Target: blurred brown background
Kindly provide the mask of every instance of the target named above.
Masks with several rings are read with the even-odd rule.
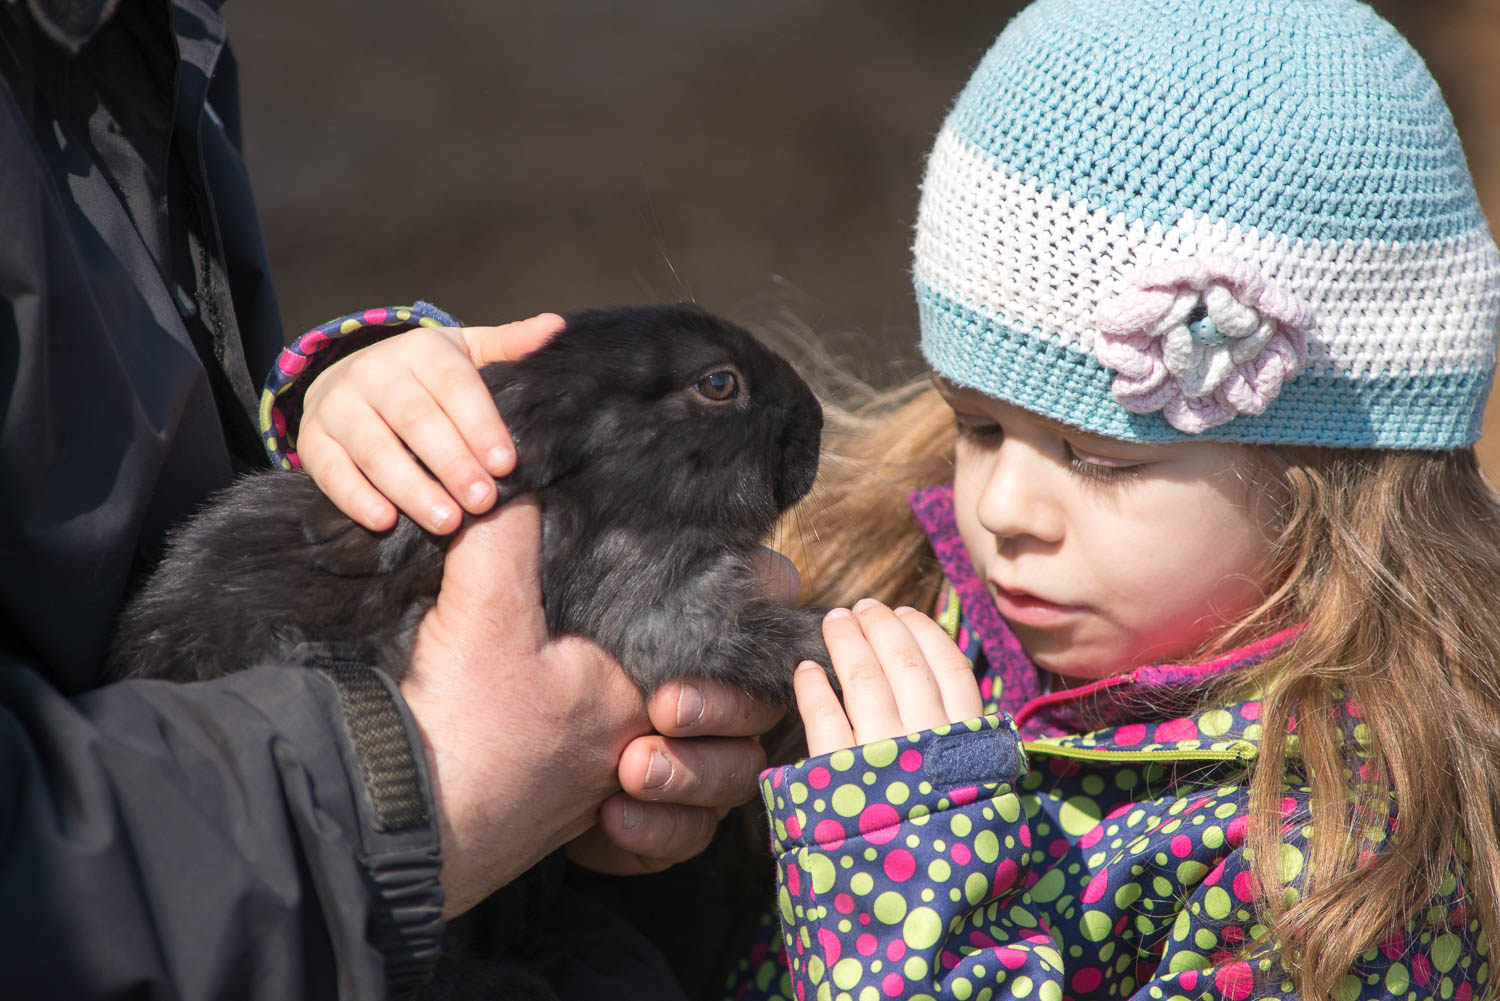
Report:
[[[394,0],[235,0],[224,10],[241,63],[248,151],[289,331],[361,307],[429,298],[470,322],[498,322],[548,310],[688,297],[742,320],[788,308],[878,382],[916,371],[916,314],[908,283],[908,249],[923,158],[946,109],[979,57],[1020,4],[969,0],[766,0],[747,4],[699,0],[449,0],[431,5]],[[1375,4],[1423,53],[1455,113],[1487,215],[1500,222],[1500,0],[1382,0]],[[1500,405],[1494,399],[1481,451],[1492,474],[1500,470]]]

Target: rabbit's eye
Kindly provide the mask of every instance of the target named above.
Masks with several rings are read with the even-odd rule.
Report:
[[[734,398],[739,390],[739,379],[734,372],[727,370],[720,370],[706,376],[694,384],[693,388],[703,397],[713,402],[723,402]]]

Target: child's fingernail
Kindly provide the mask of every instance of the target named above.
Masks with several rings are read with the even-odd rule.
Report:
[[[447,504],[440,503],[433,506],[431,510],[431,516],[433,524],[441,526],[446,524],[457,516],[455,509]]]
[[[489,498],[492,487],[488,481],[478,480],[470,484],[467,490],[467,501],[470,506],[478,506],[482,504]]]
[[[897,616],[909,614],[916,612],[916,609],[909,606],[905,606],[903,605],[893,610]]]
[[[510,469],[512,454],[510,450],[500,446],[496,446],[489,451],[486,462],[489,471],[499,476]]]
[[[799,663],[795,669],[797,673],[809,671],[822,671],[822,667],[815,662],[810,660],[806,660]]]
[[[850,618],[852,613],[847,608],[837,607],[832,609],[826,614],[825,619],[843,619]]]
[[[871,608],[879,606],[879,602],[872,598],[863,598],[852,607],[855,612],[867,610]]]

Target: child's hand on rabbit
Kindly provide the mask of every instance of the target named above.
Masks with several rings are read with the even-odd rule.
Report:
[[[563,318],[550,312],[502,326],[449,328],[416,327],[349,354],[318,375],[306,391],[297,445],[302,465],[320,488],[345,514],[374,531],[394,526],[398,508],[431,533],[446,534],[459,528],[464,510],[477,515],[489,510],[497,496],[493,478],[509,473],[515,464],[515,448],[477,368],[491,362],[517,360],[563,329]]]
[[[972,666],[942,628],[928,616],[906,606],[893,610],[868,597],[854,605],[852,610],[835,608],[824,618],[823,635],[843,694],[842,704],[821,667],[807,661],[798,668],[793,683],[811,757],[982,715],[984,709]]]

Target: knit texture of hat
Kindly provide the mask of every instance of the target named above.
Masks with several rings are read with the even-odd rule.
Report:
[[[946,379],[1090,432],[1136,441],[1219,440],[1432,449],[1469,445],[1478,437],[1500,329],[1500,258],[1482,215],[1449,112],[1419,56],[1368,7],[1345,0],[1039,0],[1011,22],[972,76],[937,137],[924,180],[913,252],[925,358]]]

